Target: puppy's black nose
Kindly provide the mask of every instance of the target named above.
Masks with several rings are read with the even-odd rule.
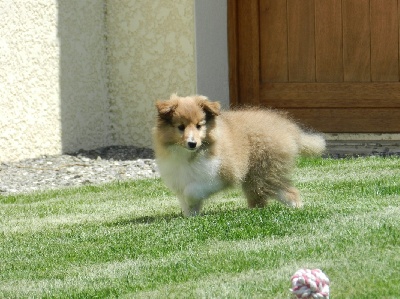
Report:
[[[191,149],[195,149],[197,144],[197,142],[188,142],[188,147]]]

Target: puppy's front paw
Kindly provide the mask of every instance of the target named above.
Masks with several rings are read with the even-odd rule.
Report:
[[[200,215],[200,211],[202,206],[202,203],[200,202],[196,205],[194,205],[188,206],[184,208],[182,206],[182,212],[185,217],[191,217]]]

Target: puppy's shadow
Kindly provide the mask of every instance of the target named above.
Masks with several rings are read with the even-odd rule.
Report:
[[[106,225],[110,227],[121,226],[133,225],[142,224],[151,224],[157,222],[170,222],[176,219],[183,218],[184,218],[182,214],[172,213],[168,213],[170,214],[156,215],[147,215],[138,217],[134,217],[127,219],[118,219],[107,223]]]
[[[106,226],[112,227],[132,225],[143,224],[150,224],[158,222],[163,222],[168,223],[173,221],[177,219],[185,220],[193,220],[199,217],[214,217],[221,218],[221,217],[229,219],[243,213],[251,213],[251,211],[258,213],[265,213],[269,214],[275,210],[270,207],[261,208],[257,209],[251,209],[244,207],[238,207],[231,209],[214,209],[206,210],[199,215],[194,216],[190,217],[186,217],[181,213],[173,213],[153,215],[148,215],[137,217],[118,219],[107,223]]]
[[[248,210],[249,209],[243,208],[239,208],[231,210],[209,210],[205,211],[199,215],[190,217],[185,217],[182,213],[173,213],[154,215],[148,215],[137,217],[128,218],[122,219],[117,219],[113,221],[106,223],[106,226],[112,227],[121,226],[143,224],[151,224],[157,222],[164,222],[168,223],[174,220],[179,219],[184,220],[195,219],[198,217],[215,217],[219,216],[220,217],[224,215],[228,217],[235,213]]]

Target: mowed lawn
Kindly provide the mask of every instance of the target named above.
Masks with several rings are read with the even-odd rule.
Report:
[[[289,209],[275,202],[265,209],[247,209],[241,190],[231,190],[216,196],[207,202],[202,217],[182,218],[177,199],[165,187],[160,180],[146,180],[97,186],[13,196],[0,196],[0,298],[290,298],[290,277],[300,268],[321,268],[331,280],[331,298],[400,298],[400,158],[370,158],[337,160],[329,159],[301,159],[294,176],[297,187],[301,190],[305,205],[302,209]]]

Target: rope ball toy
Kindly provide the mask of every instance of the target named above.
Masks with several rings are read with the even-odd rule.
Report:
[[[292,287],[290,290],[296,298],[307,298],[329,299],[329,280],[327,276],[319,269],[312,269],[314,270],[306,269],[299,269],[291,278]]]

